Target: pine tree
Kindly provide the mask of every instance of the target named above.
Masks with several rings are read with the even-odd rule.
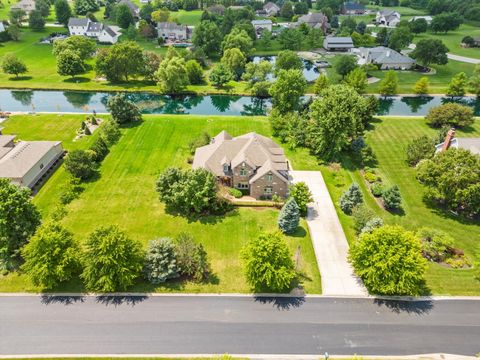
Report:
[[[281,209],[278,220],[278,225],[280,229],[283,233],[293,233],[297,228],[299,224],[300,216],[299,208],[294,198],[290,198]]]
[[[363,202],[363,196],[359,186],[357,183],[353,183],[342,195],[340,199],[340,207],[345,214],[350,214],[355,206]]]
[[[413,90],[415,94],[424,95],[429,93],[429,81],[428,77],[422,77],[416,82],[413,88]]]
[[[163,238],[150,241],[148,247],[145,259],[144,270],[144,274],[146,279],[153,284],[157,284],[162,283],[169,279],[178,277],[179,273],[177,263],[177,255],[174,243],[168,238]]]
[[[399,209],[401,206],[401,195],[399,189],[397,185],[395,185],[390,188],[384,191],[382,195],[383,202],[386,209],[393,210]]]
[[[464,72],[460,72],[453,77],[450,82],[446,93],[448,96],[457,97],[464,96],[465,94],[465,88],[467,84],[468,79],[466,74]]]

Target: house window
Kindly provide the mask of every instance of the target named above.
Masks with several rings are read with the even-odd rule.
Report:
[[[248,173],[246,169],[242,168],[240,171],[240,176],[247,176]]]
[[[264,194],[267,195],[271,195],[273,192],[273,188],[271,186],[267,186],[264,190]]]
[[[224,173],[227,173],[229,171],[229,167],[228,164],[225,164],[224,163],[223,168]]]
[[[249,187],[248,183],[238,183],[237,186],[238,189],[248,189]]]
[[[42,162],[40,165],[40,169],[43,169],[44,166]]]
[[[266,179],[267,181],[272,182],[273,180],[273,176],[270,172],[268,175],[267,173]]]

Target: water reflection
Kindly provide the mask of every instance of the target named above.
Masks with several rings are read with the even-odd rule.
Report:
[[[305,78],[308,82],[312,82],[316,80],[319,76],[319,72],[315,66],[309,61],[302,59],[303,65],[304,66],[303,70],[303,74]],[[251,58],[251,62],[258,63],[263,60],[267,61],[274,65],[275,65],[276,60],[276,56],[256,56]],[[275,77],[271,74],[270,76],[269,74],[269,79],[271,80]]]
[[[271,100],[245,96],[237,96],[215,95],[208,96],[192,95],[168,96],[150,93],[128,93],[128,98],[139,106],[142,112],[146,114],[185,114],[208,115],[237,115],[252,116],[265,115],[271,104]],[[0,90],[0,107],[1,111],[24,112],[34,111],[41,112],[74,112],[78,113],[95,111],[99,113],[107,112],[106,107],[109,97],[115,95],[111,93],[82,92],[68,91],[32,91]],[[480,116],[480,99],[472,97],[455,98],[435,96],[411,96],[407,97],[380,97],[378,115],[407,116],[425,116],[431,108],[445,103],[454,102],[473,107],[475,115]]]

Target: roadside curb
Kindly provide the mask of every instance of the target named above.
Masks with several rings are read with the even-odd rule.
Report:
[[[196,297],[200,298],[205,297],[222,297],[226,298],[230,297],[257,298],[283,298],[330,299],[337,299],[342,300],[355,299],[397,301],[424,302],[426,301],[459,300],[463,301],[465,300],[480,301],[480,296],[422,296],[418,297],[406,296],[386,296],[364,295],[344,295],[298,294],[266,293],[251,294],[235,293],[139,293],[118,292],[114,293],[0,293],[0,297],[76,297],[141,297],[145,298],[154,297]]]
[[[43,358],[132,358],[186,358],[190,359],[197,358],[207,358],[211,359],[220,358],[221,354],[34,354],[32,355],[0,355],[0,359],[9,359],[32,358],[42,359]],[[372,359],[407,360],[474,360],[479,359],[473,356],[467,356],[451,354],[436,353],[432,354],[404,355],[399,356],[381,355],[361,356],[362,359],[368,360]],[[320,360],[325,358],[325,354],[305,354],[301,355],[279,354],[227,354],[233,358],[237,358],[257,360],[265,359],[272,360]],[[338,359],[355,359],[356,355],[329,355],[327,357],[333,360]]]

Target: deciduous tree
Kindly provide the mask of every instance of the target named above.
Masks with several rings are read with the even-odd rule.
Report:
[[[68,49],[61,52],[57,57],[57,73],[62,76],[69,76],[73,78],[77,75],[81,74],[85,72],[85,66],[83,60],[79,57],[78,53]]]
[[[110,112],[113,119],[115,121],[119,124],[121,124],[133,121],[141,121],[142,119],[140,110],[136,104],[127,98],[126,94],[119,93],[119,94],[109,97],[107,104],[107,108]]]
[[[273,107],[283,114],[300,109],[301,99],[305,92],[307,83],[301,71],[291,69],[293,70],[282,70],[280,71],[276,80],[270,89],[270,93],[272,98]]]
[[[229,69],[232,74],[234,74],[235,79],[238,80],[240,79],[245,69],[246,62],[247,60],[244,54],[237,48],[231,48],[226,50],[225,50],[221,61],[224,66]]]
[[[28,71],[27,67],[24,62],[15,55],[16,54],[10,53],[8,53],[3,57],[2,62],[2,71],[7,74],[11,74],[16,76],[18,79],[18,75],[26,73]]]
[[[416,82],[413,88],[414,93],[420,95],[425,95],[429,93],[429,81],[428,77],[422,77]]]
[[[184,58],[178,57],[174,57],[172,58],[167,58],[161,62],[157,74],[158,84],[162,92],[169,94],[173,94],[181,92],[189,83],[189,79]]]
[[[305,182],[299,182],[295,183],[289,187],[289,191],[290,197],[294,198],[299,208],[300,214],[304,216],[307,212],[307,205],[313,201],[312,193]]]
[[[390,95],[394,95],[398,93],[398,81],[399,83],[398,77],[395,71],[393,70],[389,70],[381,81],[379,85],[379,90],[380,94],[386,96]]]
[[[425,66],[429,66],[430,64],[434,64],[443,65],[447,64],[448,60],[447,54],[449,50],[443,43],[440,39],[423,39],[418,42],[414,51],[409,55]]]
[[[65,168],[73,177],[81,179],[86,180],[93,176],[95,172],[95,165],[91,154],[84,150],[73,150],[66,156],[64,162]]]
[[[231,71],[222,63],[219,63],[214,66],[209,76],[209,80],[211,84],[212,84],[216,87],[222,87],[224,86],[233,79],[233,75]]]
[[[425,119],[426,119],[427,123],[433,127],[439,128],[444,126],[457,127],[464,127],[473,124],[474,120],[473,110],[470,107],[454,103],[447,103],[445,104],[431,108]]]
[[[55,8],[55,13],[57,21],[65,26],[67,26],[69,20],[72,16],[72,12],[69,4],[67,0],[56,0],[54,4]]]

